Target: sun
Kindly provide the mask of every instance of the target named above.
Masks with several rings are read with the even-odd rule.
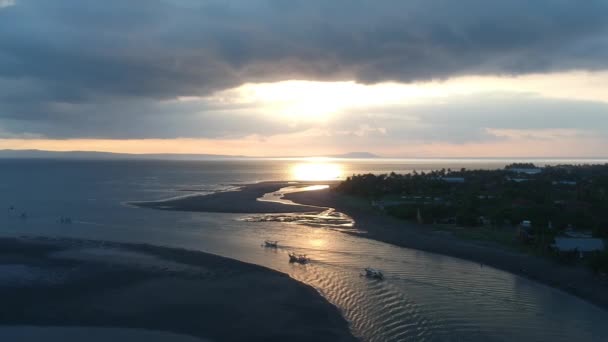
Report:
[[[244,88],[247,94],[264,106],[270,111],[282,117],[306,121],[322,121],[328,119],[333,115],[345,109],[349,103],[347,100],[352,94],[352,82],[320,82],[295,80],[293,81],[285,81],[274,83],[257,84],[245,85]]]
[[[343,170],[341,165],[334,163],[310,162],[302,163],[295,164],[292,168],[291,172],[293,180],[306,181],[314,181],[335,180],[343,178]]]
[[[207,99],[220,105],[235,104],[240,106],[256,108],[258,115],[265,115],[274,119],[285,120],[290,124],[295,124],[303,122],[328,122],[338,116],[353,110],[361,110],[403,104],[411,105],[420,102],[425,99],[442,97],[447,94],[434,83],[423,84],[419,83],[404,84],[388,82],[373,84],[364,84],[353,81],[338,81],[330,82],[303,80],[286,80],[270,83],[248,83],[215,94]]]

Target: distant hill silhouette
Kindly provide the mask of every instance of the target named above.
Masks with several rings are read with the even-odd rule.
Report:
[[[0,150],[0,158],[29,159],[92,159],[96,160],[123,159],[171,160],[198,160],[219,159],[244,158],[244,156],[214,155],[212,154],[138,154],[116,153],[105,152],[85,151],[70,151],[64,152],[37,150]]]
[[[86,151],[69,151],[63,152],[53,151],[37,150],[33,149],[29,150],[13,150],[8,149],[4,150],[0,150],[0,158],[9,159],[70,159],[93,160],[126,160],[130,159],[149,160],[205,160],[251,158],[260,158],[253,156],[231,155],[199,154],[136,154]],[[332,158],[379,158],[375,155],[367,152],[353,152],[344,154],[325,156]]]

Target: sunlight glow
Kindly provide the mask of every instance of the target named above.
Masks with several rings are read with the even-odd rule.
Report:
[[[216,106],[231,105],[240,108],[250,108],[249,112],[255,111],[259,115],[267,115],[273,118],[281,118],[292,122],[327,122],[336,114],[394,106],[407,106],[432,102],[447,101],[473,95],[486,94],[515,93],[549,98],[607,102],[608,71],[591,73],[587,72],[567,72],[548,74],[535,74],[520,76],[464,76],[441,80],[405,83],[389,82],[373,84],[364,84],[353,81],[324,82],[320,81],[290,80],[268,83],[247,83],[238,87],[218,92],[208,97],[198,98]],[[192,97],[182,97],[179,101],[190,101]],[[573,88],[582,90],[574,93],[568,90]],[[569,84],[565,89],[561,84]]]
[[[335,180],[343,178],[343,170],[341,165],[333,163],[300,163],[293,166],[291,174],[294,180],[305,181],[312,181]]]
[[[520,76],[466,76],[428,82],[363,84],[355,82],[322,82],[295,80],[270,83],[249,83],[234,88],[197,96],[184,96],[160,101],[163,110],[169,112],[192,113],[192,124],[204,127],[209,117],[226,117],[226,121],[245,120],[234,128],[217,131],[213,137],[208,137],[204,129],[200,137],[158,139],[94,139],[50,139],[35,133],[12,134],[0,125],[0,149],[34,149],[54,151],[72,151],[77,150],[124,153],[165,153],[242,155],[244,145],[248,155],[266,157],[298,155],[333,155],[371,148],[374,152],[387,157],[509,157],[516,155],[523,157],[549,156],[556,157],[570,157],[574,155],[591,158],[605,155],[606,137],[583,129],[555,130],[550,122],[545,128],[518,130],[487,127],[485,133],[499,139],[469,141],[465,145],[434,138],[434,134],[422,139],[400,134],[400,127],[392,127],[391,123],[402,123],[408,130],[442,128],[443,123],[431,121],[417,110],[416,105],[443,106],[447,112],[453,103],[459,106],[488,94],[500,99],[559,99],[598,102],[577,104],[592,109],[608,103],[608,71],[588,72],[576,71],[547,74],[536,74]],[[339,172],[326,171],[329,175],[312,177],[313,179],[331,178]],[[311,178],[306,170],[296,172],[299,178]],[[251,129],[244,126],[258,122],[262,124],[261,128]],[[330,164],[331,160],[313,159],[305,161]],[[175,124],[176,134],[180,131],[181,124]],[[490,112],[488,116],[486,126],[492,123]],[[8,4],[14,1],[0,0],[0,4]]]
[[[271,115],[288,119],[292,121],[311,121],[315,122],[328,120],[335,114],[344,112],[350,109],[357,109],[403,103],[413,103],[422,99],[435,97],[443,95],[441,89],[422,87],[416,84],[407,84],[385,83],[373,85],[360,84],[353,81],[339,82],[325,82],[294,80],[270,83],[245,84],[237,88],[218,93],[208,99],[213,102],[252,105]]]
[[[310,243],[311,247],[317,248],[324,247],[327,243],[327,241],[326,240],[321,238],[316,238],[318,239],[314,239],[310,240]]]

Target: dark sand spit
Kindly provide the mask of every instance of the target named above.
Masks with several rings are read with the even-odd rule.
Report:
[[[455,257],[481,263],[525,277],[553,287],[558,288],[601,307],[608,309],[608,280],[604,277],[597,276],[586,268],[562,265],[550,260],[508,250],[501,246],[479,242],[464,240],[449,235],[433,233],[427,226],[423,226],[394,218],[372,210],[364,210],[349,204],[348,200],[329,189],[315,191],[286,194],[285,198],[300,204],[331,207],[352,217],[356,222],[355,227],[367,232],[364,236],[368,238],[403,247],[421,250]]]
[[[0,238],[0,322],[6,326],[76,326],[130,328],[172,332],[215,341],[354,341],[347,324],[336,308],[327,302],[312,288],[296,281],[284,274],[258,266],[199,252],[145,245],[111,243],[94,241]]]
[[[398,246],[426,251],[446,255],[477,262],[516,274],[565,291],[604,308],[608,308],[608,281],[594,274],[586,268],[561,265],[550,260],[508,250],[498,245],[460,239],[450,235],[434,233],[427,227],[397,219],[372,210],[363,210],[350,204],[345,198],[329,189],[285,194],[285,198],[301,205],[289,205],[256,201],[263,195],[294,184],[286,182],[265,182],[244,186],[241,191],[219,193],[207,196],[195,196],[160,202],[136,203],[140,206],[161,209],[212,212],[251,213],[276,213],[320,211],[326,208],[333,208],[352,217],[356,222],[355,227],[366,232],[365,237]],[[321,182],[325,184],[336,184],[336,182]],[[305,186],[316,183],[300,183]]]
[[[285,187],[296,184],[284,182],[263,182],[244,186],[237,191],[222,192],[206,195],[198,195],[188,196],[161,201],[141,202],[131,202],[130,204],[141,207],[165,210],[209,212],[232,213],[285,213],[308,212],[318,212],[326,209],[315,206],[303,205],[290,205],[272,202],[256,201],[265,194],[273,192]],[[306,183],[298,183],[298,185],[310,185]]]

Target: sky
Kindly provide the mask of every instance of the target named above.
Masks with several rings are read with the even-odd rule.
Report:
[[[363,150],[387,157],[608,157],[608,0],[517,0],[503,1],[471,0],[121,0],[0,0],[0,149],[82,150],[139,153],[192,153],[273,156],[331,155]]]

